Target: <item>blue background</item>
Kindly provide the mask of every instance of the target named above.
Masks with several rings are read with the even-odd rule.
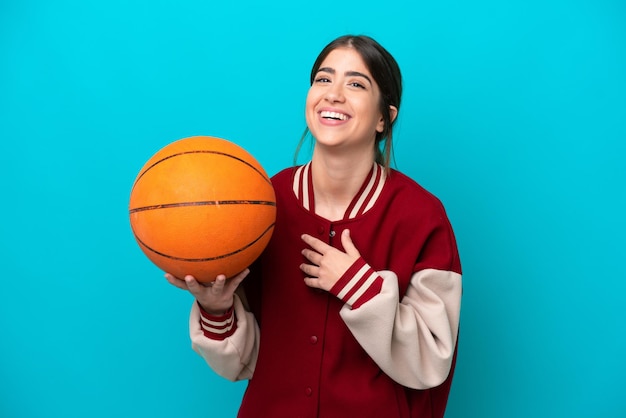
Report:
[[[167,284],[161,272],[144,257],[130,233],[127,210],[130,187],[143,163],[156,151],[174,140],[193,135],[216,135],[244,145],[272,174],[291,164],[295,147],[305,126],[303,111],[310,67],[324,44],[344,33],[365,33],[378,39],[399,60],[405,79],[405,93],[395,137],[397,166],[441,198],[455,228],[464,268],[464,293],[459,361],[446,417],[625,417],[626,403],[623,396],[626,346],[624,323],[626,203],[626,4],[619,0],[414,1],[337,3],[165,1],[2,1],[0,5],[0,189],[2,193],[0,319],[0,417],[229,417],[235,415],[244,385],[219,379],[190,348],[186,324],[192,298]]]

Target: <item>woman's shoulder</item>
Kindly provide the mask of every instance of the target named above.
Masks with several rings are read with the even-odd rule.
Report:
[[[291,166],[293,167],[288,167],[281,170],[275,174],[271,177],[272,182],[277,181],[285,181],[285,180],[289,181],[293,176],[293,174],[298,167],[299,166]]]
[[[391,192],[395,194],[403,200],[415,203],[422,207],[427,206],[433,209],[443,209],[443,205],[439,198],[415,180],[402,172],[392,169],[387,179],[387,182]]]
[[[271,177],[271,181],[273,186],[277,189],[281,189],[287,187],[291,188],[293,181],[294,175],[298,167],[296,166],[294,167],[290,167],[282,169]]]
[[[293,195],[294,185],[294,181],[297,171],[300,166],[294,166],[292,167],[284,168],[272,176],[271,179],[272,185],[274,189],[278,199],[289,199]]]

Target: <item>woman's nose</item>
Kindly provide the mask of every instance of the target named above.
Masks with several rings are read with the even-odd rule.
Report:
[[[343,101],[344,97],[343,93],[342,86],[338,84],[334,84],[330,86],[329,85],[325,98],[330,102],[338,102]]]

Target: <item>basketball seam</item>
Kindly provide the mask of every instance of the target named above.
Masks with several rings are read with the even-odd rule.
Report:
[[[219,201],[208,201],[186,202],[153,205],[129,209],[129,215],[138,212],[152,210],[164,209],[180,207],[199,206],[208,206],[231,205],[251,205],[272,206],[276,206],[276,203],[272,201],[244,200],[223,200]]]
[[[275,223],[273,223],[255,239],[244,246],[232,252],[213,257],[199,258],[188,258],[178,257],[162,253],[152,248],[147,245],[133,232],[136,240],[147,249],[152,252],[156,254],[172,260],[192,262],[201,262],[212,261],[230,257],[241,252],[245,250],[253,245],[262,238],[274,227]]]
[[[131,194],[135,187],[135,186],[139,181],[149,170],[153,168],[157,165],[171,158],[184,155],[191,154],[214,154],[229,157],[243,163],[251,168],[264,178],[263,179],[271,185],[271,180],[262,172],[248,162],[240,158],[224,152],[208,150],[195,150],[193,151],[186,151],[170,155],[159,160],[154,163],[143,171],[139,175],[136,179],[131,190]]]

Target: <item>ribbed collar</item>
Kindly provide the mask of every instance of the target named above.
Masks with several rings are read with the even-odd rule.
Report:
[[[343,220],[353,219],[365,213],[372,208],[379,196],[383,188],[386,178],[383,167],[376,163],[374,163],[368,175],[364,181],[361,187],[344,213]],[[293,180],[293,191],[303,208],[310,212],[315,213],[315,203],[312,176],[311,162],[297,168]]]

